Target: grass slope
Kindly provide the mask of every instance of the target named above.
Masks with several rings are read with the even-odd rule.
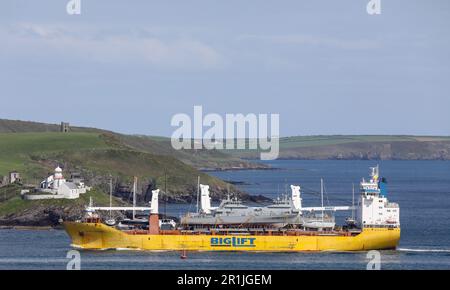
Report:
[[[249,162],[222,152],[207,150],[174,150],[171,145],[170,138],[154,136],[130,135],[120,134],[105,130],[93,128],[71,126],[71,133],[81,133],[74,139],[85,137],[89,139],[89,135],[82,136],[82,133],[93,133],[107,138],[114,147],[131,148],[134,150],[159,155],[170,155],[196,168],[218,169],[237,168],[257,168],[264,167],[263,165]],[[36,140],[36,144],[42,144],[45,148],[47,139],[51,142],[49,137],[53,136],[58,139],[60,127],[58,124],[52,124],[24,121],[0,119],[0,132],[0,137],[5,136],[9,136],[1,133],[24,133],[31,134],[19,138],[32,138],[34,133],[40,133],[33,136],[42,139]],[[3,167],[10,168],[14,164],[8,163]],[[87,140],[87,147],[92,140]],[[63,139],[63,143],[68,141]],[[25,146],[30,146],[27,142]],[[50,135],[43,135],[46,134],[50,133]]]
[[[256,163],[252,163],[218,150],[208,150],[204,149],[200,150],[176,150],[172,148],[171,142],[170,138],[150,136],[140,136],[120,135],[119,137],[122,143],[141,151],[149,153],[173,156],[187,164],[197,168],[219,169],[238,168],[264,168],[264,165]]]
[[[82,172],[92,184],[105,183],[110,175],[117,177],[120,181],[131,182],[133,176],[137,176],[142,183],[151,182],[160,188],[165,187],[165,175],[167,179],[167,191],[184,199],[193,194],[196,184],[197,176],[201,176],[202,182],[207,183],[217,190],[224,191],[227,186],[225,182],[201,172],[189,165],[169,155],[157,155],[135,149],[125,144],[113,134],[77,132],[64,133],[54,132],[43,132],[41,133],[6,133],[0,134],[0,175],[5,175],[12,170],[17,170],[21,173],[25,183],[37,184],[40,180],[58,164],[62,164],[66,169],[66,174],[70,171]]]
[[[50,155],[66,151],[85,151],[112,148],[100,134],[94,133],[75,132],[71,133],[41,132],[43,133],[4,133],[0,134],[0,175],[5,175],[12,170],[17,170],[28,175],[33,175],[37,168],[42,168],[42,164],[40,164],[34,160],[36,156],[44,154]]]

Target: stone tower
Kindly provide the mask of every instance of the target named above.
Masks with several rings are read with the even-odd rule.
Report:
[[[67,122],[61,122],[61,126],[60,131],[63,132],[69,132],[70,128],[70,124]]]

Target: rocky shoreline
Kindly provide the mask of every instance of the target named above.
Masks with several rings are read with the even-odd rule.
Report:
[[[54,227],[50,226],[0,226],[0,230],[44,230],[52,230],[56,229],[61,230],[64,228],[57,226]]]

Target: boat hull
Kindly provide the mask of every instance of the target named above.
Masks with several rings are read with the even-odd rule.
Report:
[[[164,251],[177,251],[181,250],[196,251],[245,251],[290,252],[313,251],[357,251],[391,249],[396,247],[400,238],[400,228],[367,228],[355,236],[333,235],[307,235],[287,236],[265,235],[209,235],[203,234],[193,235],[187,234],[167,235],[132,234],[123,232],[100,223],[90,223],[64,222],[64,228],[72,240],[72,245],[77,248],[102,250],[107,249],[130,249]]]

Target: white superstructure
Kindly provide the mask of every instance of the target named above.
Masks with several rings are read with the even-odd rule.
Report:
[[[296,185],[291,185],[292,197],[292,203],[295,210],[301,211],[302,207],[302,200],[300,192],[300,186]]]
[[[366,227],[382,226],[391,227],[400,227],[400,209],[397,203],[389,202],[386,196],[387,192],[385,188],[385,181],[379,177],[379,166],[371,168],[370,178],[367,182],[364,178],[360,184],[361,194],[358,208],[357,209],[358,224],[360,228]]]
[[[200,202],[201,209],[200,211],[205,214],[210,214],[212,210],[216,209],[216,207],[212,207],[211,204],[211,200],[209,190],[209,185],[206,185],[200,184],[200,189],[201,193]]]

